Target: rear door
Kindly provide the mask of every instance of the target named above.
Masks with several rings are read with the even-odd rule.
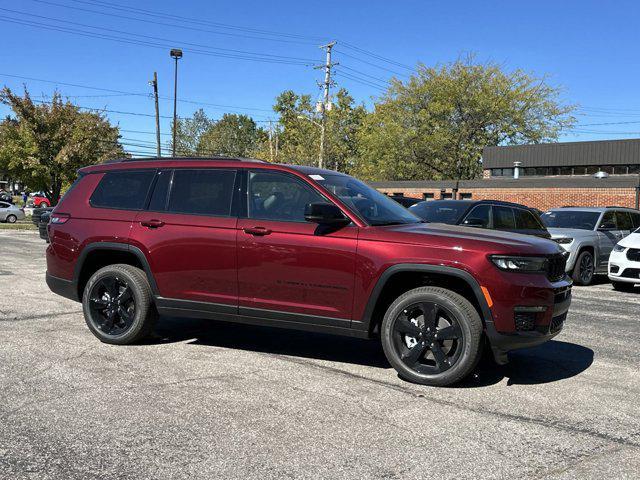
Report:
[[[147,210],[139,213],[132,228],[131,243],[144,251],[148,259],[161,296],[170,299],[179,307],[181,301],[204,302],[210,304],[199,306],[210,311],[218,311],[224,313],[237,313],[237,270],[235,229],[237,222],[234,198],[236,189],[237,169],[203,168],[196,169],[159,170]],[[190,308],[199,308],[198,304],[190,304]]]
[[[545,238],[551,238],[550,234],[542,224],[530,210],[522,208],[514,208],[513,209],[515,217],[516,231],[518,233],[533,235]]]
[[[246,217],[238,221],[238,276],[240,313],[253,316],[268,317],[299,322],[323,323],[331,326],[350,327],[355,275],[355,258],[358,230],[356,226],[350,226],[326,232],[316,224],[304,221],[305,204],[328,201],[313,187],[288,171],[256,170],[247,172]]]
[[[514,214],[513,208],[505,206],[499,205],[492,205],[493,219],[493,229],[507,231],[516,231],[515,215]]]

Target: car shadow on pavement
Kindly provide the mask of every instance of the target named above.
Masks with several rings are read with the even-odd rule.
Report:
[[[310,332],[197,319],[166,317],[159,318],[154,337],[147,340],[143,344],[161,344],[187,341],[191,344],[324,360],[388,369],[392,368],[385,357],[380,342],[362,339]],[[509,354],[510,363],[503,366],[496,364],[490,352],[485,352],[477,368],[468,378],[454,386],[454,388],[474,388],[492,385],[507,379],[507,385],[542,384],[561,380],[575,376],[587,369],[593,363],[594,350],[575,344],[553,340],[537,347],[516,351]]]
[[[581,373],[590,367],[593,362],[594,351],[589,348],[572,343],[552,340],[539,346],[515,351],[509,353],[509,362],[506,366],[496,364],[490,353],[486,352],[473,374],[456,386],[466,388],[488,386],[499,382],[506,378],[508,386],[515,385],[527,385],[549,383],[573,377]]]
[[[189,340],[193,344],[274,354],[316,359],[355,364],[378,368],[391,368],[385,357],[380,343],[364,339],[286,329],[229,323],[210,320],[199,320],[187,318],[163,317],[159,319],[155,332],[155,337],[144,343],[169,343]]]

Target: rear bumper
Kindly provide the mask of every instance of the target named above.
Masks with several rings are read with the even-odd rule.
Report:
[[[51,275],[47,271],[46,276],[46,282],[48,286],[52,292],[69,299],[79,302],[77,284],[73,281],[59,278]]]

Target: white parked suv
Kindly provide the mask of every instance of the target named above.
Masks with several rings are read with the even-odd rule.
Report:
[[[615,290],[629,291],[633,289],[635,284],[640,283],[640,228],[616,244],[613,249],[610,255],[608,267],[608,276]]]

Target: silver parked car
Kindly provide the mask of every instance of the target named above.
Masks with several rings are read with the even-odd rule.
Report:
[[[22,220],[26,217],[23,209],[11,204],[4,202],[0,202],[0,221],[10,223],[14,223],[18,220]]]
[[[549,210],[540,216],[554,240],[570,254],[566,264],[566,269],[571,275],[575,284],[580,285],[587,285],[591,283],[595,274],[601,273],[606,274],[609,256],[616,243],[628,235],[636,228],[640,227],[640,211],[633,209],[621,207],[563,207]]]

